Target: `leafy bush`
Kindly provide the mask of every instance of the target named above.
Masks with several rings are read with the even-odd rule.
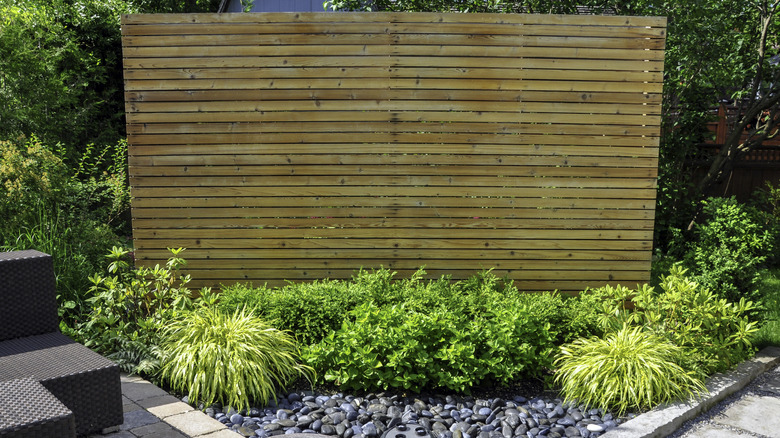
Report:
[[[619,416],[630,409],[641,409],[654,407],[658,404],[688,397],[706,390],[700,379],[676,363],[685,351],[660,336],[643,331],[641,327],[632,327],[625,325],[617,331],[607,334],[605,338],[579,339],[562,347],[555,363],[559,366],[556,380],[562,385],[562,392],[567,400],[576,400],[590,406],[595,406],[604,410],[614,410]]]
[[[57,286],[60,315],[64,325],[75,325],[89,309],[87,303],[89,285],[88,276],[102,266],[106,250],[112,246],[119,244],[119,239],[96,213],[94,204],[81,195],[79,184],[69,175],[70,171],[56,155],[34,137],[28,139],[21,137],[13,141],[0,141],[0,237],[0,249],[5,251],[27,249],[36,249],[52,255]]]
[[[491,383],[506,384],[522,376],[540,375],[545,363],[551,363],[554,350],[553,336],[549,331],[549,324],[541,320],[514,296],[485,303],[485,308],[477,311],[460,300],[443,300],[438,305],[416,310],[415,303],[380,306],[374,303],[366,303],[354,309],[338,331],[333,332],[321,342],[304,350],[304,358],[325,380],[347,388],[400,388],[417,391],[427,388],[446,388],[457,391],[467,391],[474,386]]]
[[[685,276],[686,271],[679,267],[673,267],[670,273],[661,280],[660,291],[646,285],[634,290],[619,286],[614,288],[608,286],[586,292],[601,301],[601,326],[606,333],[614,332],[626,325],[642,327],[648,332],[664,338],[684,350],[686,356],[679,362],[687,370],[703,378],[713,373],[728,369],[751,355],[754,351],[750,338],[757,330],[757,323],[750,321],[747,315],[756,308],[754,304],[742,298],[736,304],[718,297],[711,291]]]
[[[93,298],[89,299],[92,309],[84,323],[80,324],[72,334],[87,346],[115,360],[126,371],[153,373],[159,365],[157,347],[160,343],[162,327],[201,305],[214,305],[215,298],[208,289],[201,290],[200,297],[195,300],[191,299],[191,291],[185,286],[190,280],[189,276],[181,276],[177,271],[187,262],[179,256],[183,249],[171,249],[172,256],[167,262],[165,267],[156,266],[152,268],[143,267],[131,268],[128,258],[129,250],[114,247],[109,255],[108,277],[97,274],[91,276]]]
[[[734,198],[710,198],[704,202],[703,213],[706,220],[695,227],[694,240],[691,244],[684,258],[684,265],[689,268],[694,280],[713,291],[716,295],[736,303],[743,297],[760,305],[761,298],[757,290],[757,281],[760,268],[773,249],[773,235],[760,221],[756,210],[738,203]]]
[[[258,316],[268,321],[278,329],[290,332],[300,344],[307,345],[321,341],[329,333],[339,328],[350,310],[362,301],[360,291],[351,283],[333,280],[324,280],[308,283],[291,284],[278,289],[254,288],[244,285],[227,286],[220,295],[219,308],[224,312],[230,313],[245,306],[254,309]]]
[[[311,371],[308,367],[297,363],[297,348],[292,338],[287,334],[269,326],[250,311],[243,309],[230,314],[225,314],[214,308],[205,307],[199,310],[188,313],[184,318],[174,321],[165,328],[162,345],[162,365],[160,376],[175,390],[188,392],[190,400],[203,402],[207,405],[217,402],[239,408],[249,408],[250,401],[266,402],[275,395],[277,387],[284,387],[287,383],[301,375],[309,378]]]

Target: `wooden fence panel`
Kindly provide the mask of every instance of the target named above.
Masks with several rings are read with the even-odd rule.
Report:
[[[405,276],[423,265],[431,276],[449,274],[460,279],[488,267],[515,280],[519,289],[576,291],[605,284],[633,284],[648,281],[652,244],[666,19],[651,17],[406,13],[261,13],[229,14],[125,15],[122,23],[133,220],[136,260],[144,264],[162,263],[169,247],[184,247],[195,286],[248,282],[276,284],[288,281],[349,277],[358,268],[388,267]]]

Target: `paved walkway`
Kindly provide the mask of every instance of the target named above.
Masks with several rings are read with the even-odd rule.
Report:
[[[780,437],[780,365],[758,377],[745,388],[730,396],[706,413],[687,423],[674,436],[680,438],[714,438],[739,436],[746,437]]]
[[[165,391],[139,377],[122,374],[121,380],[123,398],[124,422],[116,433],[92,435],[88,438],[230,438],[236,438],[240,436],[229,430],[222,423],[209,417],[204,413],[193,408],[170,395]]]

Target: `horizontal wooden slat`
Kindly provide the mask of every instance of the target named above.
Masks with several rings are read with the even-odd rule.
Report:
[[[631,229],[652,228],[652,221],[637,221],[637,219],[648,219],[642,211],[626,210],[600,210],[584,209],[563,211],[550,209],[502,208],[493,207],[488,210],[483,206],[468,208],[456,207],[352,207],[322,206],[327,200],[300,207],[280,207],[272,205],[265,207],[143,207],[136,205],[132,214],[137,218],[225,218],[236,217],[253,218],[286,217],[294,218],[309,217],[372,217],[376,218],[395,217],[477,217],[488,212],[492,217],[511,218],[521,218],[528,221],[518,227],[561,228],[594,228]],[[615,219],[621,222],[592,220],[597,219]],[[572,219],[584,219],[579,222]]]
[[[383,44],[369,45],[364,42],[351,45],[317,45],[313,44],[299,45],[290,45],[214,46],[125,47],[124,56],[128,58],[180,58],[203,57],[246,57],[335,56],[390,56],[394,55],[413,56],[453,56],[511,58],[524,58],[525,62],[532,58],[579,59],[650,60],[663,60],[663,50],[608,49],[572,47],[558,47],[554,51],[547,47],[501,46],[496,47],[477,45],[464,45],[459,41],[453,41],[452,45],[413,45]]]
[[[152,88],[148,81],[173,80],[191,80],[220,79],[225,80],[266,78],[271,79],[292,78],[382,78],[440,78],[485,79],[551,80],[617,82],[649,82],[657,85],[662,79],[662,72],[635,72],[613,71],[575,70],[492,68],[476,67],[469,68],[395,67],[329,67],[307,68],[278,67],[274,68],[215,68],[179,68],[144,70],[129,69],[125,71],[126,90],[144,90]],[[234,82],[233,86],[241,85]]]
[[[349,277],[357,268],[387,266],[407,276],[424,264],[430,275],[463,278],[485,268],[514,279],[521,290],[582,290],[587,286],[648,281],[651,257],[666,23],[665,18],[496,14],[382,13],[283,13],[275,14],[162,14],[122,16],[128,139],[136,260],[144,264],[165,263],[169,247],[185,247],[194,286],[247,281],[258,283]]]
[[[271,23],[269,24],[305,22],[344,23],[460,23],[471,23],[539,25],[562,25],[623,26],[657,27],[661,38],[667,23],[665,17],[623,16],[557,15],[533,14],[492,14],[488,13],[472,14],[457,14],[393,12],[351,13],[337,17],[329,13],[307,13],[217,14],[140,14],[122,15],[122,23],[127,26],[134,25],[189,23]],[[436,30],[428,27],[425,33],[432,33]],[[213,34],[217,32],[205,32]]]
[[[408,196],[362,197],[336,196],[323,197],[289,196],[280,197],[271,192],[257,195],[251,194],[244,196],[219,196],[219,193],[211,193],[201,189],[201,196],[149,197],[144,189],[139,189],[133,204],[133,208],[178,207],[211,207],[215,208],[226,207],[297,207],[304,206],[357,207],[375,208],[380,207],[456,207],[503,208],[516,207],[535,211],[544,216],[560,214],[565,218],[568,210],[574,210],[569,215],[575,218],[580,210],[594,209],[607,217],[618,217],[619,211],[632,215],[636,214],[643,218],[654,218],[654,201],[626,199],[622,199],[617,204],[614,199],[540,198],[500,197],[494,196],[481,197],[445,196],[415,197]]]
[[[413,34],[365,33],[361,34],[339,33],[319,34],[216,34],[170,35],[138,36],[126,35],[123,39],[125,47],[245,46],[268,45],[364,45],[368,44],[379,45],[475,45],[489,47],[521,47],[574,48],[655,50],[664,50],[664,38],[628,38],[551,36],[501,35],[483,35]]]

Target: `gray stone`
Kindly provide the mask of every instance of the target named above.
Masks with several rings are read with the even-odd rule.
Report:
[[[520,423],[521,421],[519,416],[514,414],[512,415],[507,415],[502,421],[502,423],[508,426],[513,429],[517,427]]]
[[[507,425],[506,425],[502,427],[501,431],[502,435],[506,438],[512,438],[514,434],[514,432],[513,428],[512,428]]]
[[[297,421],[287,418],[289,419],[283,419],[278,421],[278,422],[282,427],[287,428],[293,427],[297,425]]]
[[[768,413],[776,413],[780,412],[780,399],[764,396],[758,396],[748,395],[737,401],[720,416],[713,419],[718,423],[743,429],[753,433],[768,436],[780,436],[780,415],[773,415]]]
[[[159,418],[150,413],[145,410],[138,410],[124,413],[124,421],[119,430],[129,430],[149,425],[155,423],[160,422]]]
[[[377,427],[372,423],[366,423],[362,428],[362,433],[363,435],[371,437],[376,436],[379,434]]]

